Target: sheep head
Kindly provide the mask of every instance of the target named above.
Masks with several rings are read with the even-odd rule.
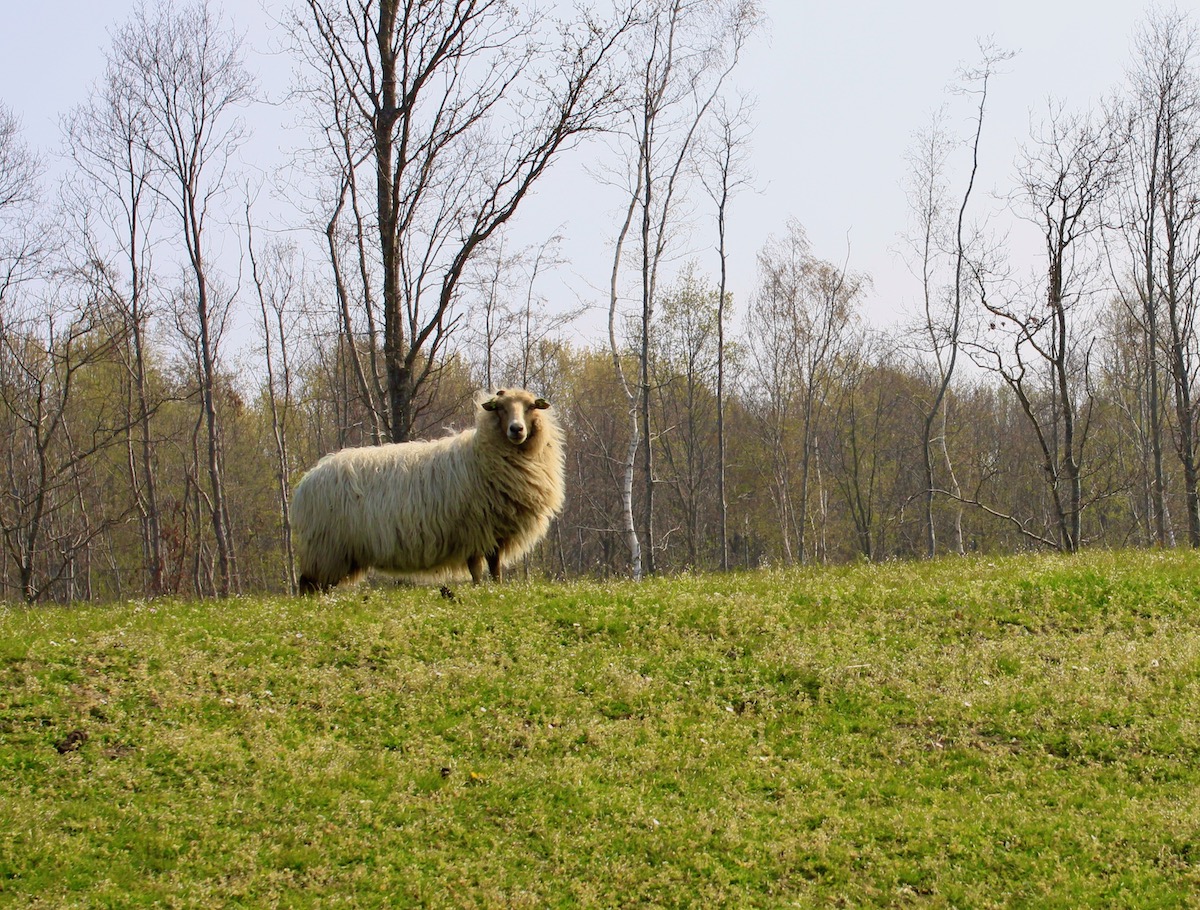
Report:
[[[493,424],[496,429],[506,440],[517,447],[538,435],[539,423],[538,411],[551,407],[549,401],[544,398],[536,397],[527,391],[499,389],[490,397],[480,402],[483,410],[493,415]]]

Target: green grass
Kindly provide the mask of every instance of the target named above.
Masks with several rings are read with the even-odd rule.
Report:
[[[1078,557],[955,561],[605,583],[459,588],[453,602],[434,589],[356,588],[325,599],[260,598],[68,608],[0,608],[0,907],[1185,907],[1200,904],[1200,560],[1192,553],[1096,553]],[[61,754],[73,730],[88,738]]]

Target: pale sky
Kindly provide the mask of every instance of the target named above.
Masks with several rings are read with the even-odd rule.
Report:
[[[937,107],[950,102],[954,125],[967,133],[971,108],[945,92],[961,65],[977,62],[980,38],[1017,52],[994,83],[985,133],[980,205],[995,205],[984,195],[1010,186],[1018,143],[1028,134],[1031,113],[1040,116],[1051,96],[1074,110],[1094,107],[1119,84],[1130,61],[1131,36],[1152,5],[1141,0],[1015,0],[982,3],[971,0],[850,0],[820,3],[809,0],[763,0],[770,22],[765,33],[754,41],[736,78],[738,87],[758,97],[751,154],[757,192],[744,192],[733,201],[730,213],[731,289],[742,306],[754,287],[756,253],[770,234],[782,232],[789,216],[805,225],[817,254],[871,275],[875,285],[864,308],[874,323],[887,325],[916,298],[918,289],[896,252],[907,217],[903,187],[912,137]],[[90,84],[101,75],[108,28],[130,14],[132,0],[0,0],[0,98],[22,119],[26,141],[50,158],[59,144],[59,118],[86,97]],[[554,171],[518,216],[517,235],[534,241],[562,227],[571,264],[563,294],[602,304],[620,201],[589,185],[576,160]],[[268,88],[282,90],[291,64],[271,55],[269,19],[257,0],[225,1],[225,13],[246,33],[251,65]],[[246,116],[258,135],[242,156],[265,171],[277,163],[278,149],[293,142],[278,126],[288,115],[264,106]],[[709,255],[716,236],[710,222],[701,217],[691,231],[697,255]],[[581,343],[601,344],[596,323],[585,320],[577,331]],[[1200,0],[1177,5],[1200,20]]]

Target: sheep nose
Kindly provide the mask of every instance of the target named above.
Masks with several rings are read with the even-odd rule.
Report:
[[[516,443],[520,443],[524,441],[526,430],[524,424],[519,421],[513,421],[508,428],[508,435],[511,441]]]

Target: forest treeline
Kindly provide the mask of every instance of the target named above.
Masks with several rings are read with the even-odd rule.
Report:
[[[753,104],[733,90],[732,73],[763,20],[755,0],[625,0],[555,21],[503,0],[296,0],[278,24],[297,69],[290,100],[310,129],[270,188],[252,188],[238,161],[258,87],[236,28],[204,2],[157,2],[112,29],[106,67],[81,105],[65,115],[58,163],[23,142],[20,124],[0,102],[0,599],[37,602],[294,590],[289,511],[292,485],[324,452],[432,436],[468,425],[474,389],[519,384],[549,396],[567,433],[567,506],[525,570],[562,576],[646,573],[1094,546],[1200,546],[1200,79],[1195,22],[1182,13],[1155,11],[1139,26],[1127,71],[1097,110],[1051,106],[1024,143],[1003,207],[1038,250],[1029,268],[993,223],[978,175],[989,107],[1011,55],[988,44],[958,77],[952,103],[913,132],[904,241],[917,306],[886,330],[863,319],[871,278],[812,249],[799,219],[782,225],[759,253],[755,287],[728,287],[726,217],[751,185]],[[561,263],[557,237],[519,247],[508,228],[544,172],[601,140],[603,163],[594,173],[625,201],[613,227],[606,335],[590,344],[567,340],[578,313],[544,292]],[[290,197],[300,223],[279,224],[260,214],[271,191]]]

